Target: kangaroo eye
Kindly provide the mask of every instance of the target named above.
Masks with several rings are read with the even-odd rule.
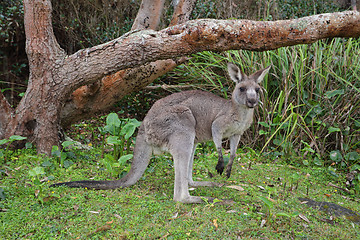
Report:
[[[260,89],[261,88],[257,88],[255,89],[256,93],[259,93]]]
[[[245,92],[246,90],[246,88],[245,87],[241,87],[239,88],[240,92]]]

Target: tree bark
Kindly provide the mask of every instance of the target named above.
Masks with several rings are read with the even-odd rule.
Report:
[[[135,68],[125,69],[105,77],[93,84],[81,87],[72,93],[71,98],[68,99],[61,113],[61,126],[66,128],[75,122],[89,117],[101,112],[109,110],[115,103],[119,101],[125,96],[130,93],[145,87],[159,77],[174,69],[175,67],[184,62],[186,58],[175,60],[169,59],[165,60],[161,60]],[[143,0],[137,16],[132,27],[132,31],[138,30],[151,29],[155,30],[158,26],[164,5],[164,0]],[[171,21],[170,26],[183,23],[189,20],[193,7],[196,1],[194,0],[179,0],[175,8],[173,16]]]
[[[63,78],[57,69],[61,68],[66,55],[57,42],[53,32],[51,17],[51,5],[50,1],[36,1],[24,0],[24,18],[26,39],[26,52],[28,56],[30,73],[27,91],[16,109],[15,114],[8,116],[9,120],[4,131],[3,137],[8,137],[12,135],[20,135],[27,136],[30,141],[35,141],[38,147],[39,153],[49,153],[52,146],[59,144],[58,133],[59,114],[64,101],[67,87],[62,80]]]
[[[233,49],[243,49],[261,51],[303,43],[311,43],[317,40],[330,37],[360,37],[360,13],[352,11],[318,15],[292,20],[261,22],[245,20],[195,20],[158,31],[150,30],[135,31],[103,44],[82,50],[67,56],[57,43],[52,30],[50,0],[24,0],[25,17],[26,49],[29,60],[30,71],[29,86],[22,100],[15,110],[10,108],[0,94],[1,113],[6,113],[0,119],[1,123],[0,138],[6,138],[15,134],[25,136],[36,143],[39,153],[50,153],[52,145],[59,145],[58,133],[58,127],[60,123],[60,114],[63,104],[74,91],[81,86],[92,84],[98,80],[108,75],[124,69],[136,67],[159,60],[172,59],[205,50],[221,51]],[[125,88],[141,83],[131,83],[123,82]],[[95,91],[100,87],[94,84],[89,91]],[[146,78],[139,78],[145,82]]]

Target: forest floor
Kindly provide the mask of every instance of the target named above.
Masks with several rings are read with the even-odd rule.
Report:
[[[70,150],[65,157],[38,157],[33,149],[9,152],[8,161],[1,167],[0,188],[0,239],[250,239],[360,239],[359,215],[349,215],[350,211],[360,212],[360,198],[353,191],[346,192],[344,176],[333,176],[326,167],[304,166],[279,160],[269,160],[251,151],[239,149],[237,160],[234,164],[231,177],[219,176],[214,169],[217,161],[216,154],[212,147],[198,148],[194,166],[194,179],[222,183],[222,187],[202,187],[190,190],[192,195],[217,198],[216,203],[184,204],[173,201],[174,172],[172,158],[168,155],[153,158],[145,173],[138,183],[128,188],[112,190],[101,190],[73,189],[64,187],[54,188],[48,187],[53,183],[66,181],[92,179],[97,180],[114,179],[120,169],[109,170],[100,159],[104,153],[104,148],[95,147],[91,150]],[[320,211],[315,204],[319,202],[326,202]],[[304,198],[315,200],[310,208]],[[222,199],[229,200],[226,204],[222,204]]]

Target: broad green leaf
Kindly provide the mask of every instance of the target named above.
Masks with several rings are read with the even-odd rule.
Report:
[[[44,167],[49,167],[53,165],[53,163],[48,160],[44,161],[41,165]]]
[[[283,212],[280,212],[275,214],[277,216],[281,216],[291,218],[292,216],[288,214]]]
[[[11,136],[9,138],[10,141],[18,141],[28,139],[26,137],[15,135]]]
[[[120,127],[121,122],[117,114],[115,113],[111,113],[107,116],[106,120],[106,124],[109,125],[113,125],[117,127]]]
[[[33,147],[32,143],[28,142],[26,142],[25,147],[27,149],[31,149]]]
[[[64,166],[62,166],[66,169],[73,165],[74,163],[72,161],[66,160],[64,162]]]
[[[105,154],[104,159],[104,161],[114,162],[114,156],[111,154]]]
[[[121,130],[120,134],[123,135],[124,135],[125,139],[129,139],[134,133],[136,129],[136,126],[130,123],[127,123]]]
[[[67,153],[65,152],[61,152],[60,156],[60,160],[62,164],[63,162],[63,161],[67,159]]]
[[[318,166],[323,166],[323,163],[321,159],[317,157],[315,157],[314,160],[314,164]]]
[[[331,152],[330,153],[330,159],[336,162],[340,162],[343,158],[342,157],[342,153],[341,155],[340,151],[336,150]]]
[[[133,158],[133,154],[129,154],[121,156],[118,160],[119,164],[122,165],[127,161]]]
[[[329,98],[333,97],[337,95],[343,95],[344,93],[344,89],[341,89],[337,90],[328,91],[325,93],[325,97]]]
[[[34,168],[30,170],[29,171],[29,175],[33,177],[36,177],[34,176],[45,174],[44,169],[43,167],[39,167],[39,166]]]
[[[350,152],[346,154],[344,158],[349,161],[356,161],[360,159],[360,155],[356,152]]]
[[[109,144],[117,145],[121,144],[121,141],[120,141],[118,136],[110,136],[106,138],[106,142]]]
[[[75,144],[74,143],[73,141],[64,141],[61,145],[65,148],[70,146],[71,145]]]
[[[132,124],[136,127],[139,127],[141,125],[141,121],[139,121],[136,119],[129,119],[129,121],[128,122]]]
[[[98,127],[98,129],[101,135],[107,134],[105,133],[107,132],[106,129],[103,127]]]
[[[111,133],[110,134],[115,136],[119,135],[119,127],[118,127],[114,125],[106,125],[104,128],[105,132]]]
[[[259,130],[259,135],[265,135],[269,133],[263,130]]]
[[[53,146],[52,148],[51,155],[55,157],[60,157],[61,155],[61,153],[58,146]]]
[[[282,143],[283,142],[279,139],[274,139],[273,142],[274,144],[280,146]]]
[[[356,164],[351,167],[351,171],[358,170],[360,170],[360,165],[358,164]],[[360,174],[359,175],[360,177]]]
[[[332,127],[330,127],[328,128],[329,134],[335,132],[340,132],[341,131],[340,128]]]
[[[273,202],[264,197],[260,196],[257,197],[262,201],[263,201],[263,202],[269,209],[273,207]]]
[[[8,139],[3,139],[1,140],[0,141],[0,145],[6,144],[7,143],[11,141]]]

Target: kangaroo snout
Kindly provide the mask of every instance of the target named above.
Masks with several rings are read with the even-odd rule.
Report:
[[[251,99],[247,99],[246,104],[247,107],[249,108],[253,108],[258,105],[256,104],[258,103],[257,99],[253,98],[249,98]]]

